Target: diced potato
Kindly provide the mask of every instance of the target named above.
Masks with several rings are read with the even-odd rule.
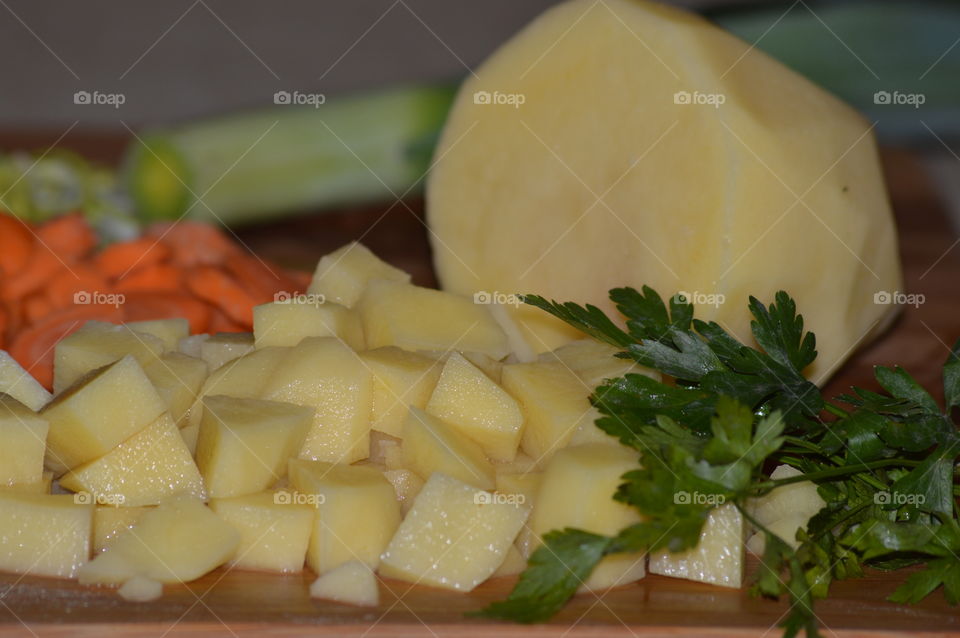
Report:
[[[503,363],[499,360],[493,358],[486,354],[478,352],[460,351],[460,354],[471,363],[481,370],[492,380],[497,384],[501,383]]]
[[[201,358],[201,347],[203,343],[209,339],[212,336],[208,334],[198,334],[185,337],[180,340],[177,347],[177,350],[182,353],[197,358]]]
[[[192,424],[194,425],[189,425],[180,429],[180,435],[192,455],[195,456],[199,436],[200,424]]]
[[[322,294],[326,299],[349,307],[354,306],[369,281],[379,279],[408,283],[411,279],[409,274],[382,261],[363,245],[356,242],[352,242],[321,258],[318,264],[307,292],[314,294]]]
[[[431,476],[415,499],[414,504],[384,552],[379,573],[386,577],[461,591],[470,591],[493,574],[504,561],[514,540],[531,511],[523,506],[490,500],[487,492],[443,474],[436,473]]]
[[[451,425],[419,409],[411,407],[403,426],[401,450],[403,466],[414,471],[423,479],[428,479],[436,471],[483,489],[492,489],[494,485],[494,470],[479,445],[462,434]]]
[[[180,425],[195,400],[209,372],[208,364],[201,359],[190,356],[174,351],[163,354],[143,368],[145,373],[164,402],[175,422]]]
[[[140,518],[150,508],[144,507],[119,507],[107,505],[98,505],[95,509],[93,519],[93,553],[97,554],[105,550],[114,539],[125,530],[133,527]]]
[[[372,280],[368,285],[357,304],[369,349],[392,345],[411,351],[462,350],[480,352],[500,360],[509,353],[507,338],[485,305],[475,303],[472,299],[440,291],[387,280]]]
[[[190,328],[188,319],[183,318],[161,319],[129,322],[125,325],[139,334],[148,334],[160,339],[166,352],[176,351],[181,340],[189,336]]]
[[[185,425],[199,425],[203,413],[202,398],[206,396],[221,395],[242,398],[260,398],[265,382],[273,376],[273,372],[291,349],[284,347],[267,347],[255,351],[231,361],[212,372],[204,383],[196,400],[191,408]]]
[[[196,460],[210,498],[224,498],[261,492],[285,475],[289,459],[297,455],[313,422],[313,409],[289,403],[214,395],[203,398],[204,412],[200,426],[196,449]]]
[[[52,486],[53,473],[49,471],[44,471],[40,479],[37,481],[26,483],[17,483],[6,485],[0,483],[0,491],[12,491],[33,494],[50,494]]]
[[[615,535],[622,529],[641,520],[637,510],[611,498],[621,482],[621,475],[637,466],[637,454],[625,447],[614,444],[590,444],[566,448],[556,453],[544,470],[530,519],[530,526],[535,534],[541,537],[551,530],[572,527],[598,534]],[[615,554],[604,558],[580,589],[597,590],[636,581],[645,575],[643,553]]]
[[[337,339],[326,337],[312,337],[304,340],[295,348],[291,349],[278,367],[266,381],[262,398],[308,406],[315,409],[314,421],[300,452],[301,458],[321,460],[337,463],[350,463],[366,458],[369,453],[369,434],[373,394],[372,374],[356,353]]]
[[[503,561],[491,577],[495,578],[515,576],[525,570],[527,566],[527,561],[516,546],[511,545],[508,549],[506,556]]]
[[[299,495],[303,495],[317,507],[307,557],[308,564],[319,575],[352,560],[362,561],[372,569],[379,564],[381,554],[400,523],[400,509],[393,486],[374,468],[333,464],[320,461],[291,460],[289,480]]]
[[[136,576],[126,581],[118,590],[118,595],[125,600],[131,602],[148,602],[161,598],[163,591],[163,584],[158,581],[140,576]]]
[[[511,495],[517,495],[518,502],[532,508],[536,502],[536,498],[542,478],[542,473],[533,471],[521,472],[512,472],[502,471],[502,467],[497,467],[496,478],[496,492]],[[533,552],[539,544],[539,539],[530,526],[528,521],[518,535],[515,544],[522,557],[526,560]]]
[[[482,371],[455,351],[447,358],[436,386],[425,408],[427,412],[455,426],[459,431],[478,444],[489,457],[495,460],[510,462],[516,455],[522,432],[523,416],[519,405],[510,395],[494,382]]]
[[[605,380],[624,376],[629,373],[643,374],[659,381],[660,375],[657,371],[641,366],[632,360],[619,358],[615,356],[621,349],[592,338],[588,338],[571,342],[552,351],[541,354],[539,360],[545,362],[558,362],[572,370],[584,383],[592,391]]]
[[[122,584],[137,575],[165,583],[181,583],[196,579],[227,561],[233,556],[240,541],[240,534],[230,525],[221,519],[198,499],[184,496],[173,499],[143,514],[132,529],[120,533],[110,544],[108,549],[80,568],[78,577],[81,584]]]
[[[286,573],[302,571],[315,516],[313,508],[306,504],[285,503],[272,491],[223,499],[213,499],[210,504],[211,509],[240,533],[240,544],[229,564],[242,569],[273,571]]]
[[[0,540],[0,570],[15,573],[66,578],[75,577],[81,565],[87,561],[89,555],[93,513],[93,506],[76,504],[72,495],[43,495],[14,492],[0,492]]]
[[[43,460],[46,447],[46,440],[49,427],[48,422],[18,400],[6,394],[0,393],[0,485],[9,486],[17,484],[36,484],[43,480]]]
[[[254,338],[252,333],[218,333],[201,342],[199,350],[200,358],[207,362],[210,370],[215,370],[232,361],[254,350]]]
[[[408,512],[416,496],[424,485],[424,481],[417,474],[410,470],[404,469],[389,469],[383,472],[384,477],[393,485],[396,495],[401,507],[401,512],[404,516]]]
[[[360,561],[350,561],[318,577],[310,586],[310,597],[324,599],[364,607],[376,607],[379,603],[379,588],[375,575],[369,566]]]
[[[651,554],[649,558],[649,573],[703,582],[726,587],[738,588],[742,585],[744,566],[744,525],[742,515],[733,503],[729,503],[712,510],[709,514],[696,547],[682,552],[674,553],[664,550]]]
[[[46,462],[48,468],[59,473],[100,457],[156,420],[166,410],[166,406],[135,359],[129,355],[92,373],[58,396],[42,410],[41,416],[49,422]]]
[[[797,531],[805,527],[809,521],[809,516],[803,515],[789,515],[771,522],[765,527],[795,550],[801,544],[796,538]],[[759,531],[750,536],[746,544],[746,548],[755,555],[762,556],[765,550],[766,540],[765,535]]]
[[[309,297],[298,298],[294,297],[289,300],[270,303],[257,306],[253,309],[253,324],[256,347],[277,346],[295,346],[303,339],[309,337],[336,337],[355,350],[363,350],[365,346],[362,326],[356,313],[346,307],[331,301],[315,300]]]
[[[495,463],[495,468],[498,473],[528,473],[538,471],[536,460],[522,452],[518,452],[516,456],[511,462],[503,463],[504,462]]]
[[[169,413],[163,413],[156,421],[96,460],[76,467],[60,478],[60,486],[73,491],[91,495],[96,502],[133,507],[158,504],[164,499],[175,494],[183,493],[204,497],[204,484],[196,464]]]
[[[751,499],[748,505],[751,516],[761,525],[768,526],[782,519],[796,516],[805,518],[804,523],[826,505],[818,493],[816,484],[810,481],[802,481],[781,486],[761,497]],[[775,468],[770,477],[775,480],[795,477],[801,475],[801,471],[786,464],[782,464]],[[794,539],[791,533],[789,541]]]
[[[372,370],[374,382],[373,390],[372,429],[394,436],[400,436],[402,425],[410,406],[424,409],[440,375],[440,367],[435,360],[423,355],[406,351],[393,346],[388,346],[367,351],[361,354],[362,361]]]
[[[370,436],[370,449],[368,461],[372,463],[378,464],[386,466],[386,457],[391,454],[391,450],[395,448],[398,453],[401,440],[396,437],[376,431],[371,431]]]
[[[51,400],[52,395],[11,356],[5,350],[0,350],[0,393],[8,394],[22,403],[35,412],[40,410]]]
[[[589,390],[575,374],[559,363],[534,362],[504,365],[502,381],[503,387],[519,402],[523,411],[525,424],[520,448],[541,466],[556,452],[567,445],[578,428],[592,428],[595,411],[587,398]]]
[[[54,348],[54,393],[58,394],[70,386],[87,373],[116,361],[127,355],[133,356],[142,367],[164,352],[164,344],[160,339],[148,334],[135,332],[131,327],[96,321],[88,321],[77,331],[59,341]]]

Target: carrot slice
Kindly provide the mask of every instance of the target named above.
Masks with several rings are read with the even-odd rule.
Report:
[[[171,251],[167,245],[155,238],[149,237],[143,237],[133,240],[111,244],[93,258],[96,266],[107,278],[121,278],[133,271],[145,268],[165,261],[170,257]]]
[[[294,283],[294,292],[301,294],[306,294],[313,277],[312,273],[294,270],[286,270],[287,277]]]
[[[97,241],[95,234],[80,213],[75,212],[54,218],[46,222],[37,228],[36,233],[39,241],[65,261],[80,258],[90,253],[96,245]]]
[[[244,325],[252,325],[252,309],[255,304],[254,298],[235,280],[226,273],[216,268],[208,266],[204,266],[194,269],[187,281],[187,285],[193,294],[217,307],[233,320]]]
[[[227,333],[248,332],[252,331],[252,325],[242,323],[235,321],[218,309],[213,309],[212,316],[207,330],[212,334],[223,333]]]
[[[219,228],[203,223],[186,221],[155,224],[148,229],[147,236],[160,239],[171,249],[173,262],[180,266],[188,268],[200,265],[213,265],[222,263],[230,255],[240,250]]]
[[[32,253],[21,269],[5,281],[1,293],[4,300],[13,301],[24,297],[41,289],[54,276],[65,266],[62,261],[45,247],[39,246]]]
[[[182,271],[174,265],[160,263],[141,268],[138,268],[117,280],[114,287],[117,291],[126,293],[155,291],[177,293],[182,292],[184,275]]]
[[[228,257],[224,265],[225,269],[236,281],[243,282],[244,287],[256,305],[273,301],[277,292],[284,291],[292,295],[297,292],[297,283],[278,267],[261,261],[254,257],[242,253],[238,253]]]
[[[186,318],[190,324],[191,334],[203,333],[207,331],[212,311],[209,305],[187,294],[175,292],[134,291],[124,294],[123,305],[124,321],[128,322],[172,318]]]
[[[26,222],[12,216],[3,214],[0,218],[0,256],[0,277],[11,277],[20,271],[28,259],[34,245],[33,235]]]
[[[24,315],[28,323],[34,323],[40,321],[51,313],[54,309],[54,305],[42,294],[36,294],[27,298],[22,302]]]
[[[111,292],[111,287],[105,277],[93,266],[82,262],[73,264],[68,268],[62,268],[45,286],[44,296],[52,308],[62,308],[75,303],[84,303],[84,296],[91,297],[98,294],[106,294]]]
[[[81,327],[86,321],[93,320],[117,322],[122,319],[119,309],[108,305],[75,305],[51,313],[42,320],[28,327],[15,336],[11,341],[9,352],[15,359],[45,387],[52,389],[54,349],[56,343]]]

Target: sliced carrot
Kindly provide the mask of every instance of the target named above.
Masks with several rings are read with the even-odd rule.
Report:
[[[248,332],[252,331],[252,325],[238,322],[234,320],[218,309],[213,309],[212,316],[207,330],[212,334],[223,333],[227,333]]]
[[[235,280],[226,273],[216,268],[207,266],[197,268],[192,271],[187,281],[187,285],[193,294],[217,307],[233,320],[244,325],[252,325],[252,309],[255,304],[254,298]]]
[[[22,303],[24,316],[29,323],[35,323],[42,320],[54,310],[53,304],[42,294],[35,294],[25,299]]]
[[[32,232],[26,222],[9,215],[1,214],[0,219],[0,277],[10,277],[19,272],[26,262],[34,246],[34,240]]]
[[[138,268],[116,281],[114,286],[117,291],[129,293],[134,292],[150,292],[148,291],[179,293],[183,290],[184,273],[174,265],[159,263],[142,268]]]
[[[280,268],[247,254],[238,253],[228,257],[224,265],[226,269],[236,281],[242,282],[246,290],[256,305],[272,301],[277,292],[284,291],[292,295],[296,292],[297,283]]]
[[[96,245],[97,241],[95,233],[80,213],[70,213],[52,219],[39,226],[36,231],[39,242],[58,255],[62,260],[67,261],[85,256],[91,252]]]
[[[48,389],[52,387],[53,371],[54,345],[62,339],[78,329],[87,321],[92,320],[119,322],[122,318],[118,308],[107,305],[75,305],[51,313],[42,320],[23,330],[11,340],[9,352],[23,367]]]
[[[301,294],[306,294],[313,277],[311,273],[303,271],[287,270],[286,274],[294,283],[294,292]]]
[[[6,349],[7,335],[8,321],[9,322],[7,309],[0,303],[0,349]]]
[[[156,224],[148,229],[147,235],[159,239],[171,249],[173,262],[183,267],[220,264],[230,255],[239,252],[239,248],[218,228],[204,223],[185,221]]]
[[[4,300],[13,301],[22,298],[41,289],[54,276],[64,267],[63,262],[47,248],[39,246],[30,255],[27,261],[19,271],[5,281],[1,293]]]
[[[143,237],[129,241],[115,243],[108,246],[95,257],[93,261],[102,274],[110,278],[121,278],[136,270],[142,269],[165,261],[170,257],[171,251],[167,245],[155,238],[149,237]]]
[[[159,319],[178,318],[186,318],[190,324],[191,333],[195,334],[207,332],[211,316],[211,309],[209,305],[187,294],[174,292],[149,292],[145,291],[124,293],[123,306],[124,320],[128,322]]]
[[[83,303],[85,295],[91,297],[100,294],[107,294],[111,292],[111,287],[106,278],[91,264],[81,262],[72,264],[69,268],[61,268],[44,287],[44,296],[53,308],[62,308],[75,303]]]

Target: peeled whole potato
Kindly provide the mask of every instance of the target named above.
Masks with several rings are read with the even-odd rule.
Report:
[[[717,321],[741,340],[750,340],[748,295],[769,303],[780,288],[792,294],[818,342],[820,356],[808,373],[822,383],[863,338],[882,326],[893,306],[874,303],[874,293],[899,291],[901,280],[895,233],[870,124],[842,102],[744,42],[688,12],[638,0],[570,0],[547,11],[497,51],[464,83],[447,122],[428,184],[427,207],[437,271],[443,287],[458,294],[535,293],[563,301],[590,302],[617,316],[607,296],[610,287],[651,285],[665,297],[684,290],[696,304],[699,318]],[[546,351],[576,336],[575,332],[533,307],[513,311],[535,350]]]

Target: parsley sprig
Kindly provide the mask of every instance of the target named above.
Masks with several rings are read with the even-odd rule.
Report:
[[[590,398],[601,414],[595,425],[638,453],[638,468],[625,474],[613,498],[639,509],[644,519],[611,537],[569,528],[548,533],[507,600],[493,603],[476,615],[522,622],[542,622],[558,611],[603,557],[614,553],[659,550],[682,551],[696,545],[711,509],[732,502],[765,537],[765,550],[752,592],[758,596],[789,598],[790,610],[782,623],[785,636],[820,636],[812,600],[826,596],[833,580],[861,576],[865,566],[891,570],[922,563],[926,566],[907,577],[889,599],[899,603],[916,603],[941,586],[950,604],[960,601],[960,529],[956,507],[956,470],[960,449],[960,436],[949,412],[960,403],[960,340],[951,352],[943,369],[945,404],[943,408],[902,368],[878,367],[874,374],[882,392],[857,388],[829,403],[802,372],[816,359],[815,336],[805,330],[792,298],[780,291],[768,307],[750,297],[751,329],[757,348],[741,343],[718,324],[695,319],[693,306],[678,294],[665,302],[653,289],[614,288],[609,296],[625,319],[624,329],[595,306],[553,302],[530,294],[523,299],[593,337],[619,347],[621,356],[667,375],[662,382],[637,373],[604,381]],[[826,504],[793,539],[781,539],[751,518],[748,501],[781,485],[802,480],[815,482]],[[800,469],[801,476],[773,480],[768,473],[781,462]],[[703,503],[675,498],[682,492],[723,495]]]

